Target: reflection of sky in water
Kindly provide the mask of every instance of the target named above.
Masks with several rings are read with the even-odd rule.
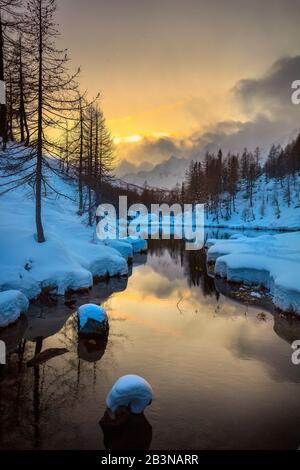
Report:
[[[299,323],[275,316],[275,333],[273,316],[266,312],[265,322],[256,318],[261,309],[242,305],[216,294],[211,285],[211,279],[201,280],[204,257],[193,257],[193,264],[176,252],[162,251],[161,256],[149,253],[147,263],[134,267],[126,290],[113,294],[105,303],[110,321],[109,339],[100,355],[95,352],[96,344],[78,346],[74,317],[69,318],[60,332],[44,340],[43,349],[51,347],[67,347],[71,352],[64,356],[56,358],[40,368],[39,396],[39,446],[55,448],[99,448],[103,446],[103,435],[98,423],[104,412],[104,402],[106,393],[117,378],[129,372],[144,376],[154,388],[154,401],[145,414],[152,428],[152,448],[195,448],[275,448],[284,447],[297,448],[300,443],[300,424],[299,393],[300,367],[291,365],[290,335],[299,328]],[[36,378],[31,369],[23,380],[27,395],[26,412],[21,406],[26,434],[32,433],[32,423],[28,417],[35,404],[33,391]],[[102,284],[92,290],[90,298],[102,300],[113,290],[109,284],[105,288]],[[85,353],[96,358],[94,363],[84,359],[84,354],[78,360],[78,351],[84,347]],[[106,443],[113,447],[119,441],[119,435],[114,443],[111,436],[106,436]],[[41,327],[33,322],[31,332],[31,340]],[[79,303],[85,303],[85,298],[79,299]]]
[[[290,415],[291,425],[289,431],[299,433],[292,428],[300,419],[300,413],[294,414],[299,396],[300,369],[290,364],[291,349],[289,345],[273,333],[274,320],[271,314],[266,313],[266,321],[259,321],[256,316],[262,309],[246,307],[222,297],[217,301],[215,296],[205,297],[198,287],[189,288],[183,268],[172,263],[169,254],[159,258],[152,257],[129,282],[126,292],[109,300],[110,315],[127,321],[122,323],[122,332],[129,336],[131,348],[126,342],[126,351],[119,350],[119,359],[127,371],[138,369],[152,384],[158,395],[148,415],[159,424],[163,420],[163,429],[160,434],[168,445],[176,447],[177,434],[169,431],[174,428],[174,422],[179,426],[185,445],[196,448],[220,446],[224,447],[263,446],[281,445],[277,433],[281,433],[281,421],[286,427]],[[111,321],[113,328],[118,330],[118,322]],[[176,307],[181,298],[180,310]],[[153,440],[157,437],[154,431]]]

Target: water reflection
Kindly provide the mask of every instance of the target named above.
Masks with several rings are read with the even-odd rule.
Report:
[[[0,330],[0,339],[5,343],[6,347],[6,351],[8,356],[14,351],[19,350],[21,342],[23,338],[28,327],[28,321],[26,316],[22,315],[18,322],[6,328]]]
[[[152,438],[152,427],[144,414],[139,414],[137,415],[131,414],[126,422],[123,426],[111,427],[104,426],[101,419],[99,424],[103,432],[103,441],[106,450],[146,450],[150,449]]]
[[[8,363],[0,375],[0,448],[5,449],[98,449],[104,447],[108,449],[188,449],[297,448],[300,441],[300,425],[299,394],[300,369],[291,363],[291,342],[300,337],[300,321],[298,317],[283,315],[273,310],[270,302],[246,306],[231,298],[232,291],[226,284],[207,275],[205,252],[186,252],[179,241],[150,242],[148,255],[135,260],[131,279],[114,279],[96,284],[91,291],[78,296],[73,295],[66,306],[63,300],[54,305],[33,304],[27,317],[11,327],[0,332],[0,337],[8,346]],[[115,380],[128,372],[142,375],[153,385],[154,399],[145,416],[133,417],[128,426],[118,430],[99,427],[99,421],[105,412],[105,397]],[[91,302],[104,304],[108,313],[110,326],[109,335],[102,339],[81,337],[77,329],[76,306]],[[31,368],[27,368],[28,361],[50,348],[65,348],[69,352]]]
[[[108,331],[100,337],[92,337],[82,336],[78,330],[77,318],[61,298],[55,305],[45,305],[38,303],[33,304],[27,317],[23,316],[18,322],[8,328],[0,330],[0,338],[7,344],[7,364],[0,372],[0,448],[32,448],[49,448],[49,444],[55,435],[55,427],[51,428],[51,421],[55,412],[62,408],[65,412],[77,403],[85,389],[85,380],[91,371],[93,387],[95,386],[97,371],[95,365],[104,355],[108,341]],[[76,299],[77,304],[85,303],[92,297],[94,302],[104,303],[114,292],[120,292],[127,288],[127,279],[121,278],[116,278],[106,282],[100,283],[94,286],[89,293],[85,293]],[[31,369],[27,367],[39,357],[42,351],[46,356],[48,351],[52,353],[49,357],[50,364],[44,356],[42,365],[35,365]],[[62,350],[51,346],[64,346],[70,353],[63,357],[57,357],[53,354],[55,350]],[[83,366],[84,362],[93,363],[92,371],[87,370]]]
[[[81,337],[79,333],[78,340],[78,357],[83,360],[89,362],[93,362],[93,363],[97,362],[101,359],[105,352],[107,346],[108,338],[108,331],[107,334],[102,337],[93,337],[89,338],[85,337]]]

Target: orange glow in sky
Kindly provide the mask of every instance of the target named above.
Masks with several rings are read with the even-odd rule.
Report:
[[[196,133],[200,134],[215,123],[223,121],[244,121],[248,119],[247,111],[241,109],[233,99],[231,91],[239,80],[260,76],[280,57],[299,54],[300,46],[299,23],[299,5],[297,1],[274,0],[254,0],[250,2],[209,0],[89,0],[88,5],[82,0],[61,0],[59,4],[58,17],[63,37],[63,43],[69,50],[72,64],[82,67],[81,85],[83,89],[88,89],[92,97],[101,89],[103,108],[115,142],[120,149],[123,144],[139,144],[145,138],[156,138],[171,136],[178,138]]]

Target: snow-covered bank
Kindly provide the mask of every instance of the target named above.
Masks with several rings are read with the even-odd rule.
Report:
[[[21,292],[29,299],[36,298],[43,289],[49,288],[58,295],[62,295],[68,290],[78,290],[82,288],[88,288],[92,286],[94,277],[101,277],[121,275],[127,275],[128,271],[127,261],[133,257],[133,253],[144,250],[148,246],[144,240],[135,240],[127,239],[102,242],[96,237],[95,227],[88,227],[84,218],[77,215],[77,185],[51,174],[51,185],[67,197],[57,194],[48,190],[47,197],[43,197],[42,212],[46,242],[41,244],[37,243],[35,239],[35,206],[31,187],[20,187],[0,197],[0,291],[17,290]]]
[[[21,313],[25,313],[27,311],[29,304],[28,300],[24,294],[19,291],[11,290],[10,291],[0,292],[0,328],[5,327],[15,322],[20,317]]]
[[[260,285],[270,290],[275,305],[285,311],[292,311],[300,314],[300,282],[299,278],[300,268],[300,232],[275,235],[264,235],[253,238],[249,238],[242,235],[238,235],[228,240],[211,240],[207,241],[208,251],[207,257],[209,262],[215,263],[215,274],[220,276],[232,282],[244,282],[249,284]]]

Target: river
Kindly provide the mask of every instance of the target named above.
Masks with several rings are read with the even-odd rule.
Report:
[[[98,283],[90,292],[75,297],[76,305],[67,307],[62,298],[54,305],[34,304],[26,317],[0,333],[0,339],[5,339],[9,354],[8,365],[0,370],[0,449],[108,449],[137,447],[147,449],[295,449],[300,446],[300,366],[293,365],[291,343],[295,339],[300,339],[300,319],[274,311],[268,303],[245,304],[229,298],[225,286],[207,275],[205,251],[187,252],[179,241],[155,241],[149,245],[148,254],[136,256],[130,277]],[[99,422],[105,411],[105,396],[117,378],[130,373],[141,375],[151,383],[154,391],[154,400],[143,417],[138,418],[124,434],[118,432],[104,433]],[[77,336],[76,306],[89,302],[101,303],[106,309],[109,317],[110,328],[107,342],[88,341]],[[36,367],[27,367],[26,363],[34,356],[36,351],[49,348],[66,348],[69,352]],[[209,236],[229,236],[228,231],[216,231]]]

